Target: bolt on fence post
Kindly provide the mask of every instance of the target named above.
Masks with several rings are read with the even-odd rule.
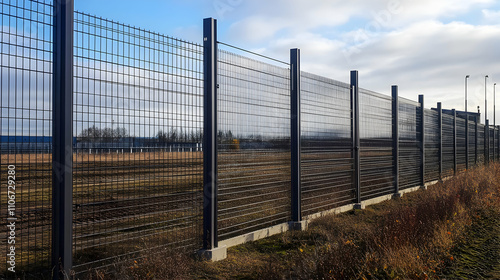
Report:
[[[454,174],[456,175],[458,170],[457,167],[457,128],[456,117],[457,119],[456,110],[454,109],[452,110],[453,120],[453,154],[454,170]]]
[[[203,146],[203,156],[204,160],[203,169],[204,194],[203,215],[203,249],[210,250],[218,247],[217,224],[217,87],[217,56],[218,52],[217,39],[217,20],[212,18],[205,18],[203,24],[203,34],[204,38],[203,43],[204,51],[203,55],[204,59],[204,123]]]
[[[465,141],[466,143],[465,148],[466,158],[465,156],[466,162],[466,170],[470,169],[469,168],[469,117],[467,112],[466,114],[466,119],[465,136]]]
[[[392,138],[393,142],[392,144],[393,148],[392,152],[393,160],[393,177],[394,191],[396,196],[400,196],[399,189],[399,107],[398,88],[397,84],[391,87],[392,103]]]
[[[53,87],[52,94],[53,110],[52,114],[53,126],[52,142],[53,140],[52,177],[53,181],[52,190],[52,259],[53,279],[65,279],[69,277],[72,266],[72,241],[73,188],[72,184],[73,156],[72,138],[73,130],[73,44],[74,0],[55,0],[53,7]]]
[[[300,94],[301,87],[300,78],[300,49],[290,49],[290,79],[291,109],[291,188],[291,217],[294,229],[303,229],[300,223],[302,219],[301,210],[301,157],[300,153],[301,145],[300,136],[301,138]]]
[[[489,120],[487,120],[485,121],[484,134],[484,163],[485,165],[489,165],[489,148],[490,144],[489,142],[490,138],[489,131]]]
[[[442,138],[443,140],[442,130],[443,132],[442,125],[442,106],[441,102],[438,102],[437,105],[438,117],[438,121],[439,141],[439,149],[438,153],[439,167],[439,179],[442,180],[443,166],[443,151],[442,146],[443,148],[443,143]]]
[[[425,188],[425,134],[425,120],[424,99],[424,95],[419,95],[418,99],[419,101],[421,110],[420,111],[420,116],[417,117],[420,118],[420,143],[421,147],[420,151],[421,161],[421,186]]]
[[[361,201],[361,195],[360,172],[360,150],[359,117],[359,86],[358,71],[355,70],[350,72],[351,101],[351,135],[353,142],[354,175],[354,187],[356,191],[356,203],[355,208],[363,208]]]

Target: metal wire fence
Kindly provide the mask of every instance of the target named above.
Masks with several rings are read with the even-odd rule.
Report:
[[[477,152],[476,154],[477,148],[477,141],[476,136],[477,132],[476,129],[477,127],[474,121],[467,120],[469,128],[468,127],[469,134],[468,132],[469,139],[468,143],[469,147],[469,155],[468,153],[469,161],[469,166],[473,166],[477,164]]]
[[[251,59],[222,50],[219,50],[218,57],[218,137],[218,233],[221,239],[233,237],[259,229],[279,224],[290,220],[291,159],[290,146],[290,69],[284,68]]]
[[[420,149],[421,151],[421,146],[420,141],[421,137],[421,133],[417,128],[421,126],[420,112],[421,108],[420,103],[400,98],[399,101],[399,145],[399,181],[400,189],[404,189],[416,186],[420,184],[421,180],[420,176],[422,159]]]
[[[6,278],[12,253],[15,254],[15,270],[20,271],[29,269],[33,271],[46,271],[50,269],[52,203],[51,199],[52,191],[52,104],[51,100],[52,80],[52,1],[46,0],[35,1],[1,0],[0,5],[1,26],[0,39],[1,104],[0,102],[1,118],[0,126],[1,142],[0,150],[1,158],[1,169],[0,210],[4,224],[0,233],[0,278]],[[12,233],[14,233],[14,239],[8,239]],[[11,251],[11,246],[15,246],[15,250]]]
[[[107,266],[161,249],[193,251],[202,248],[204,148],[202,144],[204,136],[204,46],[78,12],[74,12],[73,132],[72,205],[72,242],[73,269],[78,273]],[[392,97],[359,88],[359,112],[352,108],[354,91],[351,85],[301,71],[300,113],[300,169],[302,217],[356,202],[394,193],[395,163],[399,163],[400,189],[406,189],[453,174],[455,165],[463,171],[468,156],[470,165],[483,163],[486,154],[492,160],[499,155],[499,131],[473,122],[443,114],[441,128],[438,112],[422,108],[420,103],[400,98],[398,110],[399,158],[394,158]],[[0,209],[5,223],[15,222],[16,248],[16,270],[27,271],[26,276],[49,275],[51,267],[51,248],[60,240],[52,240],[52,199],[53,154],[52,130],[53,4],[51,0],[1,0],[0,5],[1,26],[0,63],[0,129],[1,181],[9,186],[0,190]],[[225,240],[291,221],[292,190],[291,153],[291,64],[278,66],[219,49],[217,64],[217,178],[218,190],[216,210],[219,240]],[[11,231],[3,230],[0,234],[0,278],[7,278],[10,247],[8,242]],[[360,169],[356,171],[357,161],[354,136],[357,112],[360,125]],[[356,193],[356,174],[360,172],[360,193]],[[422,124],[426,145],[422,148]],[[440,158],[444,172],[440,173]],[[420,177],[425,165],[425,177]]]
[[[466,144],[467,146],[466,139],[466,121],[465,119],[457,118],[456,121],[456,130],[457,128],[456,136],[457,150],[456,155],[457,167],[458,171],[461,171],[466,169],[466,161],[467,157]]]
[[[442,117],[442,158],[443,163],[442,166],[442,177],[448,177],[454,175],[454,167],[455,161],[454,163],[455,153],[455,137],[454,132],[455,134],[454,120],[453,116],[447,114],[443,114]]]
[[[424,109],[425,133],[425,181],[434,181],[439,179],[439,148],[440,142],[439,123],[438,112],[434,111],[435,110]]]
[[[73,172],[74,236],[74,269],[79,272],[116,262],[116,258],[129,259],[144,250],[167,248],[195,250],[201,247],[201,223],[203,155],[201,150],[203,117],[203,79],[202,46],[97,17],[75,12],[74,88],[73,133],[75,139]]]
[[[495,160],[498,160],[500,157],[500,130],[497,126],[497,128],[495,128]]]
[[[478,137],[477,143],[477,162],[476,164],[484,163],[485,161],[485,156],[486,152],[485,145],[485,126],[482,124],[478,124],[478,129],[477,133]]]
[[[392,98],[364,89],[360,89],[359,93],[360,111],[360,134],[361,148],[360,146],[361,198],[364,200],[387,194],[394,192],[393,183],[393,174],[392,137]]]
[[[495,148],[495,136],[494,132],[495,132],[493,127],[489,127],[488,131],[489,135],[489,155],[489,160],[490,162],[494,160]]]
[[[354,202],[355,196],[352,179],[353,167],[351,130],[350,85],[305,72],[301,73],[301,178],[302,200],[302,215],[308,215],[323,211]]]

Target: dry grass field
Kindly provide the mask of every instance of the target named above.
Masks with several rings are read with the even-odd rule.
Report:
[[[203,195],[203,152],[172,152],[120,153],[115,152],[95,154],[81,153],[73,154],[73,224],[76,271],[86,271],[90,268],[113,264],[118,259],[126,260],[141,255],[142,251],[167,247],[171,248],[195,250],[201,247],[201,234]],[[236,150],[219,152],[219,169],[219,235],[221,240],[290,220],[290,153],[286,151],[253,151]],[[52,162],[50,154],[18,154],[14,155],[1,155],[1,180],[5,183],[7,166],[14,163],[17,173],[16,214],[20,221],[17,233],[19,238],[18,262],[20,269],[30,269],[37,266],[48,267],[51,235]],[[303,215],[311,214],[353,202],[355,195],[352,183],[352,162],[350,150],[342,150],[329,153],[311,152],[302,154]],[[381,158],[390,158],[390,150],[362,150],[362,192],[374,195],[392,190],[392,183],[386,171],[391,171],[391,160],[384,161],[383,172],[379,172],[381,166],[374,163]],[[1,188],[0,211],[7,212],[6,188]],[[6,231],[0,234],[0,246],[6,247]]]
[[[314,221],[305,232],[290,232],[238,246],[229,249],[227,259],[218,263],[200,262],[182,255],[161,253],[156,258],[147,253],[142,260],[125,262],[113,275],[97,271],[86,279],[371,279],[497,279],[500,275],[500,224],[498,220],[500,213],[500,164],[489,167],[480,167],[463,173],[448,181],[431,186],[427,189],[408,194],[398,199],[371,206],[364,210],[358,210],[336,215],[325,216]]]

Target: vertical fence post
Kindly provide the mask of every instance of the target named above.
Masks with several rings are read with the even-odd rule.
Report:
[[[425,182],[426,184],[425,177],[425,118],[424,99],[424,95],[419,95],[418,99],[419,101],[421,110],[420,111],[420,130],[419,128],[420,134],[420,143],[421,147],[420,151],[421,161],[421,185],[424,189],[425,187]]]
[[[291,228],[295,230],[305,230],[306,224],[302,222],[301,207],[301,157],[300,152],[301,144],[300,140],[301,135],[300,96],[301,85],[300,80],[300,49],[290,49],[290,70],[291,120],[291,188],[291,211],[292,219]]]
[[[457,119],[456,110],[454,109],[452,110],[453,120],[453,156],[454,170],[454,174],[456,175],[458,170],[457,165],[457,128],[456,117]]]
[[[401,195],[399,191],[399,107],[398,88],[397,84],[391,87],[392,103],[392,137],[393,143],[392,142],[393,169],[393,175],[394,181],[393,179],[395,197],[400,197]]]
[[[485,120],[484,135],[484,163],[486,166],[489,165],[489,148],[490,144],[489,142],[490,138],[489,131],[489,120]]]
[[[52,259],[53,279],[64,279],[69,276],[72,268],[72,204],[73,189],[72,185],[73,157],[72,145],[73,99],[73,38],[74,0],[55,0],[53,7],[54,20],[53,25],[53,108],[52,116],[53,124],[53,142],[52,177],[53,181],[52,200]]]
[[[497,131],[497,161],[500,160],[500,126],[498,126],[496,127]]]
[[[443,139],[442,130],[443,132],[442,125],[442,106],[441,102],[438,102],[437,104],[438,116],[438,121],[439,141],[439,149],[438,153],[439,167],[439,179],[442,180],[443,168]]]
[[[212,18],[206,18],[203,22],[203,42],[204,52],[203,56],[204,70],[204,115],[203,156],[204,160],[203,165],[204,198],[203,207],[203,249],[200,253],[203,257],[214,261],[223,259],[227,257],[226,247],[219,248],[218,244],[217,225],[217,123],[217,60],[218,49],[217,42],[217,20]]]
[[[478,142],[479,138],[478,129],[478,116],[475,116],[475,164],[477,167],[478,163],[478,146],[479,148]]]
[[[469,143],[469,116],[467,112],[466,115],[466,120],[465,135],[466,147],[465,145],[466,159],[466,169],[467,171],[470,167],[469,166],[469,154],[470,150]]]
[[[358,71],[355,70],[350,72],[351,101],[351,134],[353,142],[354,176],[354,187],[356,191],[356,200],[355,209],[362,209],[364,208],[361,202],[361,195],[360,172],[360,150],[359,117],[359,86]]]

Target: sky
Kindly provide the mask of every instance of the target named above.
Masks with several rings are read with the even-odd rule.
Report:
[[[129,0],[77,0],[74,5],[76,10],[198,43],[202,42],[202,18],[213,17],[218,20],[218,40],[287,62],[290,48],[301,48],[301,70],[349,83],[349,71],[358,70],[361,87],[389,95],[391,85],[399,85],[400,96],[416,101],[419,94],[424,94],[426,107],[435,107],[437,102],[443,102],[443,108],[454,108],[464,110],[465,76],[470,75],[468,82],[468,110],[476,112],[479,105],[483,114],[485,101],[485,75],[490,76],[486,81],[488,108],[488,118],[493,123],[493,84],[500,81],[500,1],[486,0],[423,0],[419,1],[401,0],[356,0],[352,1],[326,0],[307,1],[303,0],[186,0],[182,1],[154,0],[133,1]],[[500,104],[497,118],[500,125]]]

